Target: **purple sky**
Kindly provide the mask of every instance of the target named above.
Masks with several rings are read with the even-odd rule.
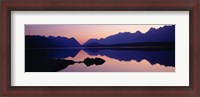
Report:
[[[25,27],[25,35],[36,35],[53,36],[63,36],[69,38],[73,37],[82,44],[88,40],[92,38],[98,38],[96,39],[104,38],[108,36],[116,34],[120,32],[131,32],[133,33],[139,30],[140,31],[143,33],[147,32],[151,27],[156,28],[162,27],[165,25],[127,25],[123,24],[117,25],[108,25],[88,24],[26,24]]]

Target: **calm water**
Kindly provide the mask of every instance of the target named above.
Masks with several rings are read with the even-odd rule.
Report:
[[[25,56],[25,71],[28,72],[175,72],[175,51],[170,49],[147,49],[125,48],[89,48],[91,49],[85,48],[60,48],[58,49],[26,49]],[[87,65],[81,61],[83,61],[87,58],[100,58],[106,61],[102,64],[94,65],[96,64],[88,65]],[[74,60],[75,63],[73,63]]]

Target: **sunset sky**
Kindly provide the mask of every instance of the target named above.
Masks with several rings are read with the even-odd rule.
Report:
[[[82,44],[86,42],[88,40],[92,38],[98,38],[96,39],[104,38],[108,36],[116,34],[120,32],[129,32],[133,33],[139,30],[140,31],[143,33],[146,33],[151,27],[156,28],[162,27],[165,25],[123,25],[125,24],[121,25],[101,25],[95,24],[97,25],[91,24],[54,24],[28,24],[26,25],[25,26],[25,35],[34,35],[51,36],[61,36],[69,38],[74,37],[78,42]]]

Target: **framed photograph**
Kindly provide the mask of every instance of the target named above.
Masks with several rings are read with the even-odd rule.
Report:
[[[1,26],[0,40],[1,46],[0,50],[1,68],[1,96],[47,96],[51,95],[56,96],[108,96],[159,97],[200,97],[200,86],[199,46],[199,0],[100,0],[70,0],[46,0],[36,1],[6,0],[1,2]]]

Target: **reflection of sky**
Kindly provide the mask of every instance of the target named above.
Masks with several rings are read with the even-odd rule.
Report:
[[[73,37],[77,39],[79,42],[79,43],[83,44],[85,42],[89,39],[94,38],[101,39],[99,38],[104,38],[108,36],[116,34],[120,32],[135,32],[139,30],[140,31],[143,33],[147,32],[151,27],[156,28],[158,28],[163,26],[165,25],[79,25],[73,24],[75,25],[69,24],[46,24],[42,25],[25,25],[25,34],[28,35],[34,35],[55,36],[63,36],[69,38]]]
[[[106,72],[175,72],[175,67],[166,67],[163,65],[157,64],[151,65],[148,61],[148,60],[143,59],[142,61],[138,62],[134,60],[128,61],[120,61],[106,57],[107,56],[99,56],[101,55],[95,56],[90,56],[86,53],[84,51],[80,51],[74,58],[70,57],[65,59],[70,60],[80,61],[84,60],[87,57],[89,56],[91,58],[99,57],[107,61],[104,64],[96,66],[97,65],[93,65],[88,67],[84,64],[83,63],[79,64],[77,64],[71,65],[66,68],[60,71],[63,72],[72,71],[77,71],[81,72],[82,71],[89,72],[93,71],[96,72],[100,71],[99,72],[105,71]]]

